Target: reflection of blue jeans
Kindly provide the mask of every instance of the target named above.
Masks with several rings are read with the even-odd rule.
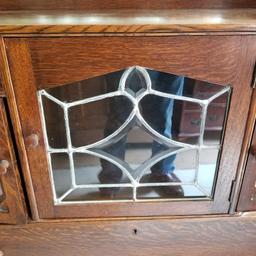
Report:
[[[174,100],[167,98],[156,96],[154,96],[145,100],[142,109],[141,108],[142,115],[152,128],[162,135],[168,138],[172,138],[173,123],[172,118],[173,118]],[[153,88],[163,92],[178,95],[182,95],[184,82],[184,77],[182,77],[153,71],[150,74]],[[105,137],[112,133],[125,122],[125,107],[123,104],[119,104],[119,99],[117,98],[110,103],[110,113],[104,133],[105,133]],[[107,161],[101,159],[102,171],[99,177],[102,183],[116,183],[120,182],[122,175],[121,171],[114,165]],[[174,162],[176,155],[174,154],[160,161],[151,168],[151,172],[155,174],[170,174],[175,170]],[[125,156],[125,153],[127,136],[124,136],[120,141],[108,147],[107,152],[116,157],[123,160]],[[166,146],[156,141],[153,141],[152,148],[152,156],[157,154],[166,149]],[[130,89],[136,91],[136,84],[140,83],[140,81],[132,81],[132,79],[128,82],[131,84]]]

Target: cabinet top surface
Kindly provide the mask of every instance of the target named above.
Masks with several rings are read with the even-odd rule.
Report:
[[[121,33],[136,33],[140,34],[147,33],[181,33],[214,32],[234,32],[251,33],[256,32],[256,9],[197,9],[184,10],[118,10],[84,11],[0,11],[0,33],[4,35],[23,34],[74,34],[97,33],[112,33],[116,34]]]

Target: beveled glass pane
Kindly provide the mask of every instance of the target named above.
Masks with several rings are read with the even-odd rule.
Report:
[[[68,103],[87,98],[93,97],[104,94],[112,92],[118,90],[119,82],[124,70],[120,70],[115,72],[92,78],[65,85],[60,86],[47,89],[47,92],[56,98],[63,102],[67,102]]]
[[[171,155],[158,162],[146,170],[140,181],[142,183],[162,183],[166,182],[185,183],[192,183],[194,182],[197,169],[198,150],[195,149],[182,151],[175,149]]]
[[[72,107],[69,110],[69,121],[71,136],[72,145],[75,147],[79,147],[98,142],[103,139],[109,136],[118,130],[125,122],[131,113],[133,108],[131,101],[127,97],[121,96],[116,96],[114,97],[108,98],[90,103],[85,104]]]
[[[43,109],[42,116],[45,120],[45,133],[49,136],[46,145],[51,165],[50,169],[53,180],[53,188],[56,194],[55,203],[109,201],[130,201],[195,198],[212,199],[218,170],[218,162],[231,88],[172,74],[169,74],[137,66],[133,66],[119,71],[74,83],[40,91],[38,99],[42,101]]]
[[[72,183],[71,178],[71,174],[69,158],[68,154],[64,153],[52,153],[51,156],[51,160],[53,179],[57,197],[59,197],[65,193],[71,187]]]
[[[152,88],[158,91],[169,94],[180,95],[196,99],[203,100],[208,99],[223,89],[223,86],[215,84],[210,83],[205,81],[201,81],[182,76],[161,72],[149,69],[146,69],[151,79],[152,84]]]
[[[221,140],[224,127],[225,123],[226,114],[227,110],[227,106],[229,97],[229,92],[228,92],[218,97],[210,103],[208,107],[205,126],[204,139],[204,144],[209,145],[219,145]]]
[[[42,96],[42,102],[44,111],[44,115],[45,121],[48,140],[49,146],[53,148],[60,148],[67,147],[66,132],[65,130],[64,115],[63,109],[57,104],[51,100],[44,96]]]
[[[140,102],[141,114],[144,119],[149,126],[156,132],[161,135],[169,139],[186,143],[197,144],[200,133],[202,109],[200,105],[196,103],[190,102],[185,102],[181,100],[177,100],[149,94],[144,97]],[[185,110],[183,109],[185,104],[187,104],[190,106]]]
[[[216,170],[218,162],[219,152],[220,151],[216,148],[208,148],[210,149],[205,149],[201,150],[200,156],[198,173],[197,180],[198,186],[210,195],[212,195],[214,183],[216,176]]]
[[[73,158],[74,156],[74,164],[76,181],[77,185],[90,184],[109,184],[126,183],[130,183],[130,181],[126,174],[115,164],[103,158],[98,157],[90,154],[82,153],[74,153]]]
[[[125,148],[124,158],[125,162],[127,162],[134,171],[137,168],[152,157],[152,144],[154,141],[153,137],[143,129],[142,128],[138,126],[134,126],[128,133],[126,138],[122,138],[122,139],[125,143],[124,150]],[[107,148],[111,149],[111,146]]]

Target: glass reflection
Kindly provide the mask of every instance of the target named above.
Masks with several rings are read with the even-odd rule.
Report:
[[[69,158],[68,154],[64,153],[53,153],[55,154],[51,154],[51,162],[53,178],[57,197],[59,197],[63,195],[72,185],[72,179],[70,171],[70,167]]]
[[[102,158],[97,157],[89,154],[81,153],[74,153],[74,165],[76,178],[76,182],[78,185],[89,184],[97,184],[104,183],[108,184],[125,183],[130,183],[129,179],[118,166]],[[102,169],[106,170],[105,171],[104,175],[100,175]],[[100,182],[102,178],[105,182]]]
[[[206,119],[204,137],[204,144],[209,145],[218,145],[220,144],[225,123],[225,119],[229,94],[229,92],[227,92],[214,100],[209,104]]]
[[[170,99],[155,95],[147,95],[141,100],[140,104],[142,116],[149,126],[156,132],[161,135],[165,137],[176,141],[188,143],[193,144],[197,144],[200,133],[201,117],[201,113],[202,109],[199,104],[190,102],[189,105],[189,111],[183,112],[185,113],[181,116],[177,113],[181,111],[183,100]],[[187,123],[191,118],[195,117],[194,121],[191,120],[191,126],[188,130],[184,135],[180,135],[180,124]],[[178,91],[177,95],[181,95],[182,91]]]
[[[71,201],[138,200],[205,197],[212,198],[217,171],[217,164],[219,156],[219,150],[227,112],[230,88],[181,76],[174,75],[136,66],[94,78],[67,85],[48,89],[39,93],[44,107],[43,115],[46,129],[45,133],[48,138],[48,153],[51,158],[53,178],[53,187],[56,191],[57,203]]]
[[[62,108],[46,97],[42,96],[42,103],[45,114],[45,121],[46,127],[49,146],[53,148],[60,148],[67,147],[67,143],[66,136],[64,120],[64,112]]]
[[[199,162],[199,166],[197,176],[197,185],[210,196],[212,193],[214,181],[216,175],[216,171],[219,155],[219,150],[216,148],[207,148],[209,149],[205,149],[201,150],[201,152]]]
[[[75,190],[66,197],[63,201],[65,202],[88,201],[95,201],[116,200],[132,200],[133,196],[133,192],[132,188],[126,187],[122,187],[118,188],[114,187],[115,188],[107,188],[109,189],[104,188],[100,188],[100,190],[97,188],[79,188]],[[115,191],[115,193],[107,193],[110,191]]]
[[[117,131],[124,123],[127,119],[131,113],[133,108],[132,104],[130,100],[123,96],[117,96],[105,99],[82,105],[71,107],[69,111],[69,122],[71,134],[71,139],[73,147],[78,147],[94,143],[103,139]]]

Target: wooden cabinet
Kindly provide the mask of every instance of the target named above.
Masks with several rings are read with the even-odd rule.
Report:
[[[253,136],[249,150],[249,154],[246,167],[245,174],[243,181],[243,184],[240,196],[240,198],[238,206],[238,211],[255,211],[256,209],[256,161],[255,157],[256,149],[256,128],[255,126]]]
[[[194,0],[126,1],[80,1],[64,0],[61,7],[58,1],[25,0],[21,2],[3,0],[0,4],[0,130],[0,224],[26,224],[22,225],[0,225],[0,255],[103,255],[148,255],[154,251],[161,255],[239,255],[254,256],[256,248],[255,187],[255,168],[254,152],[255,136],[251,139],[255,123],[256,101],[255,81],[256,37],[255,1]]]
[[[11,224],[18,223],[26,223],[26,217],[25,204],[23,195],[19,173],[17,168],[17,164],[12,143],[6,115],[5,110],[4,100],[0,97],[0,223],[7,223]]]
[[[235,179],[252,91],[250,84],[255,60],[256,44],[254,36],[192,36],[181,36],[153,37],[149,36],[133,37],[110,37],[50,38],[5,39],[10,71],[29,163],[29,173],[32,179],[32,188],[36,201],[36,207],[41,219],[53,218],[112,217],[129,216],[184,215],[228,213],[230,205],[229,199],[231,191],[232,183]],[[97,196],[93,202],[80,200],[72,200],[65,203],[62,199],[71,194],[78,188],[90,188],[96,185],[83,186],[72,183],[76,177],[75,154],[89,151],[80,151],[70,144],[74,143],[71,131],[67,148],[56,149],[50,140],[54,140],[55,135],[49,136],[48,123],[55,128],[62,123],[64,128],[57,135],[64,137],[63,130],[81,130],[80,120],[84,128],[95,111],[87,107],[81,112],[82,105],[76,109],[77,116],[73,115],[74,120],[78,123],[74,127],[70,107],[67,103],[73,105],[74,98],[87,101],[78,89],[89,87],[85,95],[95,96],[95,81],[90,84],[91,79],[95,77],[100,80],[102,75],[123,70],[133,66],[142,73],[148,73],[161,72],[191,79],[196,79],[197,83],[203,83],[202,90],[210,83],[220,89],[214,93],[218,94],[213,102],[199,98],[198,108],[206,102],[209,106],[210,119],[203,120],[203,113],[199,114],[204,123],[199,129],[222,128],[219,149],[214,161],[216,171],[212,175],[212,182],[213,186],[207,196],[194,195],[180,200],[176,198],[169,200],[142,200],[138,203],[127,200],[97,202]],[[57,196],[55,176],[52,171],[56,164],[53,160],[53,153],[61,154],[72,155],[71,170],[71,186],[62,191],[62,195]],[[54,114],[48,118],[57,120],[53,126],[50,120],[44,120],[40,103],[45,94],[54,103],[59,103],[68,114],[62,119],[58,119],[56,105]],[[216,98],[227,85],[230,92],[224,108],[222,99]],[[75,142],[78,146],[83,141],[93,139],[84,134]],[[98,108],[108,109],[108,105],[95,105],[99,116],[104,114]],[[210,118],[225,109],[220,121]],[[188,100],[188,96],[169,96],[179,100]],[[134,181],[133,185],[125,185],[133,189],[142,186]],[[97,150],[89,148],[94,156],[102,156]],[[64,165],[71,158],[65,157],[59,161]],[[154,86],[153,74],[147,84]],[[199,144],[200,150],[213,147]],[[137,133],[134,139],[144,136]],[[211,91],[211,87],[204,94],[208,95]],[[198,88],[195,89],[194,95],[198,95]],[[189,100],[190,104],[195,104],[194,100]],[[174,145],[185,146],[181,142]],[[96,136],[95,129],[91,136]],[[125,74],[132,72],[130,68]],[[69,122],[63,123],[69,117]],[[95,124],[91,122],[92,130]],[[86,159],[85,166],[90,161]],[[83,160],[77,160],[79,164]],[[184,183],[182,188],[188,184]],[[189,118],[194,116],[189,114]],[[127,102],[123,103],[128,106]]]

